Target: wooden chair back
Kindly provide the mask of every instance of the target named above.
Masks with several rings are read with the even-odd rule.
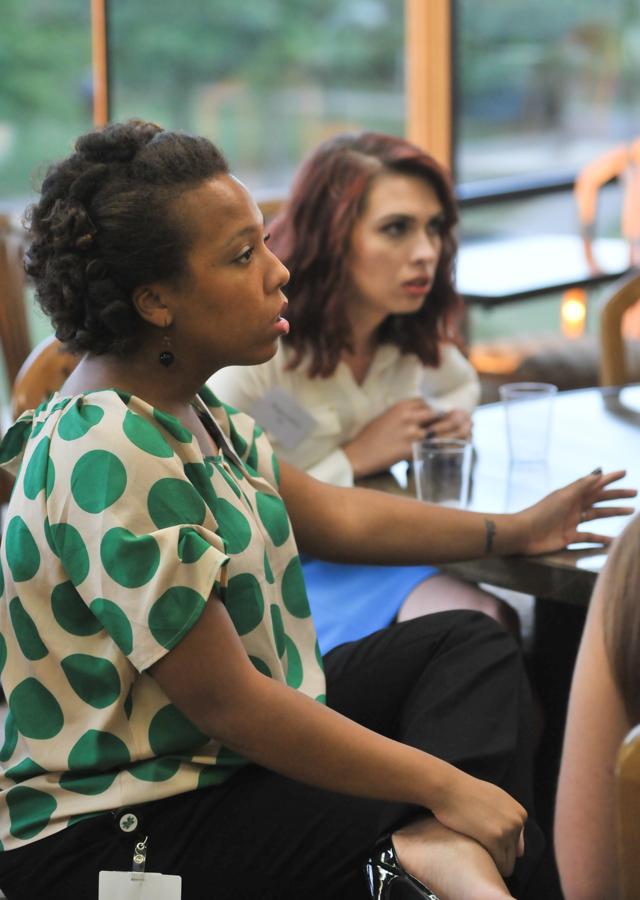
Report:
[[[5,364],[8,383],[12,385],[20,367],[28,355],[31,347],[25,304],[25,275],[22,261],[24,245],[24,237],[21,230],[8,215],[0,215],[0,345]]]
[[[614,178],[622,179],[623,195],[620,224],[621,232],[629,244],[629,266],[640,266],[640,137],[628,143],[622,143],[612,147],[584,165],[577,175],[574,185],[574,194],[577,208],[580,231],[583,238],[587,258],[594,268],[599,267],[593,254],[592,243],[595,234],[595,228],[599,191],[609,181]]]
[[[60,388],[63,383],[79,362],[80,357],[64,349],[64,345],[53,336],[49,336],[39,343],[23,363],[14,382],[12,392],[12,415],[15,420],[25,410],[34,408]]]
[[[618,754],[615,777],[617,828],[618,869],[619,877],[619,900],[637,900],[640,896],[640,725],[632,729],[625,739]]]
[[[600,318],[600,385],[605,386],[623,385],[631,381],[630,371],[625,353],[625,343],[623,331],[623,319],[625,312],[640,300],[640,273],[636,272],[632,277],[616,283],[611,294],[602,307]]]

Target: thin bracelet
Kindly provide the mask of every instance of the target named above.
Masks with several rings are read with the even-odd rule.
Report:
[[[484,520],[486,535],[484,551],[486,555],[490,554],[492,552],[494,539],[497,530],[495,522],[489,519]]]

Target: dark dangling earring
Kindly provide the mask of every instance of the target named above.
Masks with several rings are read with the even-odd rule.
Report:
[[[162,366],[167,367],[171,366],[176,360],[171,348],[171,341],[169,335],[165,332],[162,343],[162,348],[159,354],[159,361]]]

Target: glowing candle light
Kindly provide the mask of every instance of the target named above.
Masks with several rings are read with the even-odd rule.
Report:
[[[568,290],[563,294],[561,306],[561,329],[563,334],[569,338],[576,338],[580,336],[584,333],[586,321],[586,307],[587,299],[585,290],[577,288],[573,288]]]

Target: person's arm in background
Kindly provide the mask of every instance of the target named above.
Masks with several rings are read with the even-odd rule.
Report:
[[[215,372],[208,380],[207,385],[221,401],[253,417],[252,409],[256,401],[266,394],[274,385],[274,378],[273,367],[268,362],[260,365],[250,366],[229,366]],[[280,455],[282,449],[278,446],[276,452]],[[270,435],[270,441],[274,443]]]
[[[398,401],[382,413],[369,421],[353,438],[342,446],[348,458],[356,478],[375,473],[412,456],[412,443],[430,437],[469,439],[472,430],[471,415],[480,398],[479,380],[474,368],[454,344],[441,344],[441,364],[437,367],[424,367],[416,360],[419,397],[399,394]]]
[[[441,414],[440,418],[430,424],[428,430],[436,437],[443,437],[469,439],[472,429],[471,415],[480,400],[480,383],[477,373],[471,364],[454,344],[444,342],[441,346],[441,364],[437,367],[428,367],[424,369],[420,387],[424,399],[434,411]]]
[[[275,387],[283,388],[295,401],[301,402],[290,390],[291,378],[284,378],[285,354],[281,347],[276,356],[265,364],[254,366],[232,366],[219,370],[209,380],[208,385],[220,400],[255,418],[261,426],[260,415],[254,412],[255,403]],[[296,448],[285,448],[272,430],[264,428],[278,457],[302,469],[319,481],[342,487],[352,487],[355,480],[351,462],[341,446],[343,435],[336,420],[336,425],[332,434],[323,431],[321,439],[313,432]],[[319,414],[315,404],[306,402],[300,404],[313,418]],[[319,383],[319,404],[322,399],[321,394],[326,392],[326,383]],[[326,450],[318,459],[317,450],[321,441]],[[299,370],[295,370],[302,381],[304,376]]]
[[[604,637],[603,620],[605,604],[618,603],[616,592],[625,579],[625,572],[620,571],[617,549],[620,542],[613,549],[605,569],[598,580],[590,606],[573,676],[556,804],[555,829],[556,856],[566,900],[600,900],[617,897],[614,792],[614,766],[621,743],[631,727],[608,658]],[[628,530],[620,541],[631,540]]]

